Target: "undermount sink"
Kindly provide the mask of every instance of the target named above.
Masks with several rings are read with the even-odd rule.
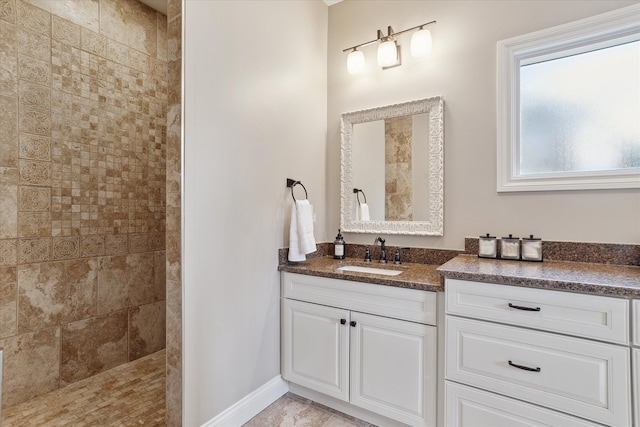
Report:
[[[393,276],[399,275],[404,271],[400,270],[397,270],[381,268],[361,266],[344,266],[336,269],[339,271],[343,271],[374,274]]]

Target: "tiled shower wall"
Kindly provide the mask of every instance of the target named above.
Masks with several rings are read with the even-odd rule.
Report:
[[[3,405],[12,405],[159,350],[165,347],[165,150],[167,91],[167,17],[134,0],[0,0],[0,348],[4,348]]]
[[[168,78],[169,84],[167,122],[167,182],[166,186],[167,198],[166,216],[167,220],[166,238],[167,278],[167,308],[166,312],[167,338],[166,401],[167,427],[178,427],[182,425],[182,293],[181,266],[181,106],[182,100],[181,96],[182,32],[182,0],[168,0],[167,16]]]
[[[412,116],[385,119],[385,220],[390,221],[413,221],[412,166]]]

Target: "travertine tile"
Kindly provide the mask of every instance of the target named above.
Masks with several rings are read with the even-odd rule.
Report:
[[[127,277],[129,300],[129,306],[137,306],[150,303],[158,300],[159,296],[155,289],[154,264],[154,253],[142,253],[140,254],[131,254],[127,256]]]
[[[154,278],[155,282],[154,287],[154,298],[156,301],[165,300],[166,296],[166,256],[164,251],[158,251],[154,253]]]
[[[36,59],[49,61],[51,57],[50,37],[37,34],[18,27],[17,34],[18,50],[21,55],[25,55]]]
[[[19,157],[25,159],[48,161],[51,159],[51,139],[48,137],[36,135],[24,134],[20,134],[19,139]]]
[[[81,28],[81,42],[82,50],[104,57],[106,56],[107,48],[107,38],[103,35],[85,28]]]
[[[40,263],[18,266],[18,296],[19,315],[18,326],[19,332],[25,332],[59,325],[95,315],[97,311],[97,286],[98,264],[96,258],[87,260],[75,260],[62,262]]]
[[[55,15],[52,15],[52,38],[68,45],[78,48],[81,46],[80,39],[80,29],[81,27],[67,20],[61,18]]]
[[[22,132],[46,136],[50,136],[52,124],[50,111],[38,110],[23,108],[21,107],[19,117],[19,131]]]
[[[39,7],[53,14],[70,21],[76,24],[87,28],[97,32],[99,31],[99,0],[64,1],[58,0],[23,0],[29,3]]]
[[[41,394],[58,388],[59,382],[60,346],[60,328],[50,328],[42,330],[0,339],[0,345],[3,349],[4,358],[2,405],[6,407],[22,402]]]
[[[16,2],[17,16],[17,25],[38,34],[49,37],[51,33],[51,16],[47,11],[19,0]]]
[[[128,237],[129,245],[129,253],[147,252],[149,249],[149,243],[148,245],[149,235],[146,233],[130,233]]]
[[[23,403],[3,408],[2,427],[27,427],[36,426],[59,427],[101,426],[106,425],[119,426],[145,425],[159,427],[165,426],[165,351],[160,351],[136,361],[122,365],[93,377],[79,381],[63,388],[48,393]]]
[[[105,253],[105,236],[101,235],[90,235],[88,236],[83,236],[81,240],[81,256],[84,257],[103,256]]]
[[[179,281],[181,280],[181,242],[180,233],[167,233],[167,242],[166,254],[167,264],[166,275],[168,280]]]
[[[244,427],[285,426],[283,425],[299,427],[321,427],[332,415],[300,400],[285,395],[244,425]]]
[[[46,187],[23,186],[19,186],[19,211],[49,211],[51,208],[51,189]]]
[[[80,237],[64,237],[53,237],[53,259],[55,260],[77,258],[80,256]]]
[[[32,83],[27,81],[21,81],[19,84],[19,104],[20,108],[24,108],[37,110],[50,111],[51,105],[51,91],[49,87]]]
[[[128,289],[126,256],[109,256],[100,258],[100,262],[98,278],[98,314],[104,314],[124,310],[128,307]]]
[[[100,15],[100,28],[102,33],[108,37],[133,48],[139,50],[155,57],[157,50],[157,32],[156,11],[145,5],[139,2],[126,0],[121,2],[103,0],[100,4],[101,8]]]
[[[165,321],[166,313],[164,301],[159,301],[154,303],[143,305],[129,309],[129,361],[135,360],[165,348],[166,336],[166,330]]]
[[[16,267],[0,267],[0,338],[11,336],[17,334],[17,278]]]
[[[166,234],[163,232],[158,232],[156,233],[149,233],[149,250],[158,251],[165,251]]]
[[[19,237],[45,237],[50,236],[51,230],[51,212],[21,212],[19,215],[19,228],[18,233]]]
[[[19,163],[20,167],[19,171],[20,177],[20,185],[49,186],[51,183],[51,162],[45,162],[26,160],[21,159]]]
[[[150,65],[150,59],[149,55],[134,49],[129,49],[129,65],[133,68],[146,74],[149,74]]]
[[[165,62],[168,60],[167,53],[167,17],[159,12],[156,12],[157,26],[157,53],[156,57],[160,60]]]
[[[105,255],[119,255],[127,253],[127,234],[119,234],[115,235],[107,234],[105,242]]]
[[[7,167],[14,168],[18,166],[18,120],[17,122],[18,114],[17,103],[15,98],[0,96],[0,167]]]
[[[2,219],[0,222],[0,238],[3,239],[17,237],[18,219],[17,198],[18,188],[17,184],[18,170],[14,168],[10,168],[0,167],[0,216]]]
[[[0,241],[0,266],[13,266],[17,265],[17,239],[4,239]]]
[[[22,238],[18,240],[18,264],[41,262],[51,260],[51,238]]]
[[[122,44],[110,39],[107,39],[107,52],[106,57],[111,60],[117,63],[125,66],[129,66],[129,49],[126,45]]]
[[[0,0],[0,19],[8,22],[15,23],[15,0]]]
[[[45,85],[49,85],[51,82],[51,65],[49,62],[23,55],[18,55],[18,75],[21,80],[26,80]]]
[[[15,97],[17,93],[17,34],[15,25],[8,23],[4,21],[0,21],[0,95]],[[0,8],[3,2],[0,0]],[[3,12],[0,9],[0,14]]]
[[[105,315],[82,320],[67,324],[62,327],[63,334],[61,354],[62,354],[60,372],[61,384],[66,385],[107,370],[127,362],[127,311],[121,311]]]

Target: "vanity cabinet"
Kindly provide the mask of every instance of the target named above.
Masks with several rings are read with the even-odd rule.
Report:
[[[436,385],[437,331],[435,326],[436,312],[436,294],[430,292],[289,273],[282,274],[283,297],[282,309],[282,372],[285,379],[291,382],[411,426],[436,426]]]
[[[445,426],[478,426],[475,416],[486,419],[488,425],[591,425],[591,421],[612,426],[631,426],[631,379],[629,337],[629,300],[452,279],[446,279],[445,290],[446,295]],[[505,421],[521,416],[530,421]]]
[[[634,409],[635,419],[635,426],[640,427],[640,300],[634,300],[632,312],[633,313],[632,320],[633,343],[634,349],[632,350],[633,368],[633,381],[634,399],[635,405]]]

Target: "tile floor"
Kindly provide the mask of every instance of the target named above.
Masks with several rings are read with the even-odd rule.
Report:
[[[339,412],[291,393],[287,393],[248,422],[242,427],[376,427],[373,425]]]
[[[118,427],[141,426],[165,427],[165,349],[153,354],[33,399],[27,402],[2,409],[1,427]],[[291,393],[287,393],[248,422],[243,427],[376,427],[371,424],[346,415]]]
[[[142,358],[38,397],[27,402],[3,409],[0,425],[4,427],[60,427],[64,426],[83,427],[92,427],[165,426],[165,349]]]

